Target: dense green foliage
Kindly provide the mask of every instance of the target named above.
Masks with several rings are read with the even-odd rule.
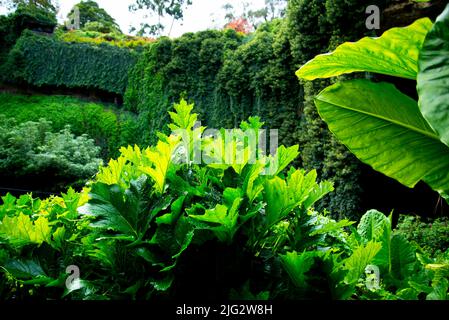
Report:
[[[445,252],[449,246],[449,222],[448,218],[424,219],[417,216],[401,216],[397,228],[397,233],[402,235],[409,241],[415,243],[424,250],[424,252],[430,256],[434,256]]]
[[[39,6],[32,5],[28,5],[20,4],[17,8],[8,18],[11,19],[13,30],[16,34],[16,35],[20,35],[20,32],[26,29],[35,30],[35,31],[52,32],[55,27],[56,27],[57,23],[55,12],[48,8]]]
[[[27,122],[19,124],[12,118],[8,119],[0,115],[0,179],[2,188],[18,187],[15,185],[7,185],[19,180],[37,180],[41,182],[39,186],[41,190],[49,187],[45,181],[51,182],[51,190],[60,190],[62,186],[72,185],[77,183],[82,185],[97,172],[97,168],[103,162],[99,158],[99,148],[94,145],[94,141],[84,135],[76,137],[71,133],[70,126],[66,126],[62,131],[54,133],[51,129],[51,123],[42,118],[37,122]]]
[[[35,8],[33,9],[21,6],[14,12],[7,16],[0,16],[0,71],[3,73],[1,66],[4,62],[10,50],[20,36],[23,30],[28,29],[43,31],[53,31],[57,23],[55,15],[50,13],[47,11]]]
[[[84,30],[73,30],[65,32],[58,30],[56,34],[59,39],[66,42],[75,43],[86,43],[98,45],[103,43],[121,47],[139,50],[143,47],[148,45],[154,42],[155,40],[151,38],[139,37],[130,36],[118,33],[107,33],[95,31]]]
[[[56,13],[55,0],[1,0],[0,3],[1,6],[4,6],[10,10],[12,9],[16,9],[16,10],[21,7],[26,7],[33,11],[40,10],[55,14]]]
[[[86,134],[91,138],[95,140],[95,144],[101,147],[102,151],[102,158],[106,160],[117,155],[118,151],[120,147],[139,142],[140,140],[137,122],[134,115],[119,111],[112,107],[106,107],[100,104],[89,102],[74,98],[61,96],[48,96],[36,95],[30,96],[10,94],[4,93],[0,95],[0,115],[4,115],[8,118],[15,118],[18,124],[30,121],[36,122],[43,117],[51,123],[52,131],[57,132],[64,129],[66,125],[70,125],[73,133],[78,136]]]
[[[243,38],[229,30],[225,32],[204,32],[189,34],[174,40],[160,39],[146,51],[132,71],[125,99],[125,106],[131,110],[139,112],[151,136],[168,122],[166,114],[172,103],[182,97],[195,102],[196,109],[201,115],[201,122],[211,127],[234,127],[249,116],[259,115],[269,128],[279,129],[280,143],[287,145],[299,144],[303,155],[295,162],[310,170],[317,169],[320,176],[335,182],[336,192],[323,203],[323,208],[327,208],[336,216],[356,216],[359,205],[360,188],[358,178],[358,165],[353,156],[330,135],[321,119],[317,116],[315,106],[309,101],[316,91],[307,86],[301,88],[293,75],[299,64],[330,45],[329,28],[318,33],[316,27],[326,9],[323,4],[309,6],[312,1],[300,2],[291,1],[286,20],[275,20],[262,26],[253,34]],[[328,20],[340,23],[336,16],[342,17],[344,11],[352,9],[344,2],[333,5],[329,1]],[[299,42],[305,45],[300,56],[294,48]],[[313,39],[320,42],[314,50]]]
[[[223,32],[209,31],[186,35],[174,40],[163,38],[148,47],[131,73],[126,85],[126,69],[132,65],[130,60],[124,65],[116,50],[101,46],[97,49],[80,43],[98,44],[106,43],[133,48],[146,45],[146,41],[126,39],[115,34],[102,34],[91,31],[76,31],[58,34],[57,38],[74,44],[62,44],[56,41],[48,47],[46,38],[37,37],[36,45],[26,44],[30,42],[28,38],[18,42],[17,49],[11,55],[10,70],[17,70],[16,77],[38,85],[62,85],[68,87],[96,88],[120,94],[125,92],[125,105],[128,109],[139,113],[140,129],[146,137],[154,137],[155,132],[162,129],[168,120],[166,111],[181,97],[195,102],[196,110],[201,113],[202,122],[212,127],[234,127],[251,115],[259,115],[269,128],[279,128],[281,143],[288,145],[299,143],[303,154],[295,163],[309,170],[316,169],[320,177],[332,180],[336,189],[335,193],[322,202],[323,207],[331,211],[334,216],[356,216],[360,205],[359,165],[352,155],[329,134],[325,125],[317,115],[315,107],[310,98],[322,88],[319,84],[299,86],[293,72],[309,58],[343,40],[359,38],[366,30],[363,19],[359,19],[356,14],[348,19],[346,12],[355,11],[363,15],[362,6],[354,1],[290,1],[286,19],[273,21],[260,27],[255,34],[244,37],[229,30]],[[64,70],[44,67],[38,58],[44,58],[48,52],[39,49],[45,43],[45,47],[64,48],[61,61],[55,61],[56,66],[64,65]],[[23,58],[22,50],[28,52],[28,58]],[[28,63],[30,59],[36,61],[36,65]],[[78,73],[79,66],[83,66],[83,71]],[[65,57],[72,57],[70,61],[65,61]],[[100,62],[103,68],[97,69]],[[111,74],[109,67],[115,69]],[[121,71],[114,66],[120,65]]]
[[[234,158],[224,163],[222,154],[214,152],[208,146],[237,150],[252,150],[239,135],[250,130],[260,130],[262,123],[255,117],[241,125],[242,130],[234,130],[232,140],[202,137],[199,146],[211,161],[194,164],[189,159],[195,151],[190,140],[204,132],[205,127],[193,128],[197,115],[189,113],[193,107],[182,101],[171,114],[173,135],[159,134],[160,139],[155,146],[142,150],[137,147],[123,148],[121,156],[101,169],[96,177],[82,193],[78,194],[71,190],[61,196],[42,200],[26,196],[17,199],[9,195],[2,198],[4,204],[0,208],[0,267],[5,276],[0,279],[0,293],[5,299],[34,297],[81,299],[115,299],[200,298],[206,300],[233,298],[248,299],[298,299],[323,298],[346,299],[448,299],[448,262],[444,255],[437,260],[426,257],[400,235],[393,234],[390,218],[374,210],[364,215],[359,224],[348,233],[343,229],[353,224],[346,220],[337,222],[316,212],[312,206],[334,188],[330,182],[316,183],[317,173],[291,168],[285,175],[280,173],[298,156],[298,146],[287,148],[281,146],[274,157],[259,156],[253,163],[246,156],[241,164]],[[81,279],[66,284],[66,268],[70,265],[79,268]],[[367,274],[374,263],[379,269],[380,282]],[[180,141],[179,129],[184,130],[184,142]]]
[[[98,27],[96,31],[100,31],[106,33],[116,32],[121,33],[120,29],[114,18],[113,18],[102,8],[100,8],[97,2],[89,0],[85,1],[82,1],[75,5],[71,10],[68,15],[69,20],[75,20],[75,7],[78,8],[80,28],[88,30],[93,31],[94,26]],[[69,21],[72,23],[73,25],[73,21]]]
[[[39,35],[26,30],[17,41],[9,55],[6,68],[7,72],[3,77],[5,81],[25,82],[35,86],[54,86],[70,88],[78,88],[97,89],[121,95],[125,92],[128,80],[128,71],[135,65],[137,54],[130,50],[107,45],[94,46],[83,43],[71,44],[57,40],[54,36]]]
[[[371,209],[362,216],[360,201],[374,195],[364,194],[359,180],[374,174],[356,159],[411,188],[421,181],[449,201],[448,74],[449,8],[433,23],[425,17],[405,28],[393,28],[381,37],[347,43],[366,35],[364,8],[373,4],[383,7],[389,0],[289,0],[286,17],[262,24],[256,32],[247,35],[230,30],[189,33],[177,39],[161,38],[155,41],[125,36],[119,32],[113,19],[92,1],[83,2],[83,30],[52,32],[53,10],[19,11],[0,20],[2,79],[29,92],[54,90],[106,95],[117,103],[124,97],[124,109],[62,96],[29,96],[0,93],[0,188],[21,193],[21,188],[43,193],[67,192],[45,199],[35,198],[36,193],[16,197],[8,193],[0,200],[0,299],[132,300],[221,300],[234,299],[449,300],[449,230],[447,218],[432,220],[403,216],[394,230],[396,216]],[[190,1],[138,1],[133,9],[145,9],[182,18],[182,6]],[[255,139],[263,128],[279,130],[280,146],[273,155],[257,153]],[[206,128],[235,128],[230,130],[222,129],[210,136]],[[415,98],[414,83],[417,79],[419,102]],[[395,85],[374,80],[380,79],[393,79]],[[308,61],[317,53],[336,50]],[[384,207],[381,199],[376,199],[375,206]],[[34,0],[29,3],[51,3],[46,0]],[[111,160],[103,167],[101,158]],[[265,2],[274,6],[279,0]]]
[[[157,41],[146,50],[131,73],[129,83],[125,97],[125,105],[128,109],[139,113],[144,123],[144,129],[149,131],[148,137],[155,137],[154,133],[164,128],[168,121],[167,113],[173,102],[179,100],[181,95],[196,102],[196,110],[204,111],[207,115],[199,120],[204,121],[210,118],[210,113],[214,112],[215,79],[223,63],[224,55],[226,50],[235,50],[243,39],[231,29],[225,32],[208,31],[185,35],[180,38],[173,40],[163,38]],[[224,106],[220,106],[224,109],[221,118],[224,127],[225,113]],[[205,124],[209,124],[207,120]]]

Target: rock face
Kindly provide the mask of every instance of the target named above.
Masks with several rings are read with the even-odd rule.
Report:
[[[424,17],[428,17],[434,20],[444,9],[447,3],[447,0],[434,0],[430,2],[423,2],[421,3],[408,0],[391,0],[389,6],[384,10],[381,25],[381,32],[385,31],[393,27],[399,27],[406,26],[418,19]]]

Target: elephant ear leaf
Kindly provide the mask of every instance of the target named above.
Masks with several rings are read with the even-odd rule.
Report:
[[[413,187],[421,180],[425,182],[433,189],[447,199],[449,198],[449,148],[443,144],[421,114],[416,101],[403,94],[392,85],[387,83],[374,83],[367,80],[353,80],[335,84],[327,88],[318,95],[315,101],[320,115],[340,141],[344,144],[362,161],[371,166],[376,170],[392,178],[409,187]]]
[[[402,28],[393,28],[385,32],[381,37],[377,38],[366,37],[357,42],[348,42],[341,45],[332,53],[319,55],[310,61],[297,71],[297,77],[307,80],[313,80],[319,78],[326,78],[335,77],[344,74],[356,72],[371,72],[415,80],[418,72],[418,61],[419,53],[425,38],[432,26],[432,22],[427,17],[416,21],[410,26]]]
[[[420,99],[419,103],[421,111],[424,117],[431,125],[437,133],[444,144],[449,145],[449,4],[445,10],[439,17],[427,37],[425,41],[419,58],[418,91]]]
[[[368,241],[378,241],[381,237],[384,231],[385,226],[386,226],[390,223],[388,217],[382,213],[376,210],[371,210],[363,215],[357,228],[358,234]]]

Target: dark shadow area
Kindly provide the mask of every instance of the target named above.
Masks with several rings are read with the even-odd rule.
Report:
[[[39,87],[24,83],[22,83],[18,86],[16,86],[0,83],[0,92],[27,95],[34,95],[38,94],[43,95],[61,95],[74,97],[83,100],[91,102],[108,103],[112,103],[119,107],[123,106],[123,98],[121,95],[103,90],[94,88],[71,88],[60,86],[45,86]]]
[[[34,174],[30,174],[25,176],[11,176],[4,173],[0,174],[0,196],[10,193],[15,196],[19,196],[24,194],[31,193],[37,197],[46,198],[51,195],[57,195],[62,192],[66,193],[70,186],[79,191],[87,181],[75,177],[56,175],[55,172],[48,170],[47,171]]]
[[[362,165],[361,183],[363,190],[363,195],[361,201],[361,206],[363,210],[376,209],[387,214],[394,210],[394,225],[396,224],[399,214],[413,215],[417,215],[428,218],[435,218],[445,216],[449,216],[449,206],[444,199],[440,197],[438,193],[434,191],[423,182],[418,183],[416,187],[412,189],[406,187],[395,180],[373,170],[368,166]]]

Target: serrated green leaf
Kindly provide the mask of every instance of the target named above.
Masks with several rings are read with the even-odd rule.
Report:
[[[379,243],[370,241],[364,246],[360,246],[356,249],[355,249],[350,257],[344,260],[344,267],[348,272],[344,280],[349,284],[357,283],[357,282],[364,273],[366,268],[371,262],[381,249],[381,244]]]
[[[192,114],[191,112],[194,106],[193,104],[189,104],[183,99],[181,99],[180,103],[174,105],[175,112],[168,112],[174,124],[170,124],[169,127],[173,132],[180,129],[191,130],[194,126],[197,119],[197,114]]]
[[[269,159],[269,163],[267,171],[272,176],[276,176],[280,173],[298,157],[299,153],[299,146],[295,145],[288,148],[281,146],[279,147],[275,156]]]
[[[256,183],[256,181],[260,176],[264,169],[264,165],[258,162],[255,164],[250,166],[247,173],[246,173],[243,184],[243,190],[246,194],[248,198],[251,203],[255,200],[258,195],[262,192],[263,188],[263,184],[259,182],[260,183]]]
[[[93,217],[94,221],[91,223],[91,227],[99,229],[115,231],[121,233],[126,236],[130,236],[136,239],[140,236],[140,230],[145,233],[147,225],[146,221],[149,215],[146,211],[145,190],[147,178],[143,176],[137,180],[131,181],[130,188],[123,191],[118,185],[109,185],[102,183],[97,183],[93,184],[90,194],[91,198],[87,204],[78,209],[79,213],[85,216]]]
[[[5,216],[0,224],[0,235],[12,243],[18,246],[22,246],[30,243],[34,243],[40,245],[44,242],[51,243],[51,229],[48,220],[43,217],[39,217],[34,223],[29,216],[21,213],[18,216],[12,217]]]
[[[265,211],[266,213],[267,225],[270,226],[274,224],[284,217],[289,213],[288,208],[289,201],[288,196],[287,189],[287,185],[285,181],[278,177],[272,178],[274,179],[266,180],[264,184],[264,194],[265,202],[267,203]]]
[[[316,251],[311,251],[298,254],[297,252],[288,252],[284,255],[280,256],[282,264],[284,268],[290,277],[290,278],[297,288],[305,288],[307,285],[307,280],[306,273],[310,270],[314,263],[316,257],[320,257],[321,253]]]
[[[139,168],[142,172],[146,174],[152,178],[155,184],[155,189],[158,194],[162,194],[164,193],[166,177],[169,167],[171,163],[173,153],[179,144],[179,137],[173,136],[169,136],[166,142],[160,140],[154,148],[148,149],[144,152],[144,156],[153,164],[150,166],[140,166]]]

